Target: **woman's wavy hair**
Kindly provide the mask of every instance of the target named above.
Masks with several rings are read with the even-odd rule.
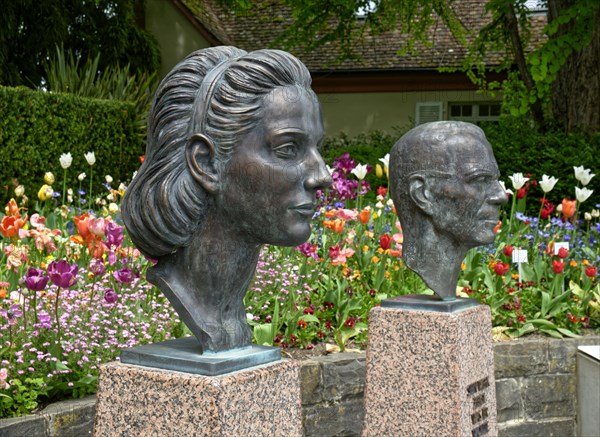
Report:
[[[149,116],[147,145],[144,162],[126,191],[122,206],[122,216],[132,241],[145,256],[155,259],[174,252],[180,247],[188,245],[206,215],[210,201],[209,196],[189,172],[185,155],[186,144],[193,133],[202,133],[214,142],[217,168],[223,168],[241,137],[255,127],[262,114],[264,96],[277,87],[294,86],[312,95],[310,73],[298,59],[288,53],[277,50],[259,50],[248,53],[234,47],[221,46],[200,50],[192,53],[177,65],[161,82],[156,93]],[[208,82],[204,79],[216,68],[221,69]],[[198,108],[205,113],[197,114]]]

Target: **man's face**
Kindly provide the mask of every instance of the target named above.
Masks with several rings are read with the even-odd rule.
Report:
[[[459,245],[473,247],[493,243],[495,236],[493,229],[498,221],[498,207],[507,202],[507,196],[499,181],[499,171],[491,147],[487,142],[472,136],[456,136],[447,145],[447,167],[426,176],[431,183],[432,205],[431,219],[437,232],[448,236]]]
[[[325,136],[319,104],[306,90],[291,86],[276,88],[263,99],[263,116],[254,129],[240,139],[224,171],[217,204],[223,219],[231,222],[231,228],[243,238],[257,244],[270,244],[293,246],[303,243],[309,238],[311,231],[310,223],[315,212],[316,200],[316,191],[331,185],[331,178],[317,147]]]

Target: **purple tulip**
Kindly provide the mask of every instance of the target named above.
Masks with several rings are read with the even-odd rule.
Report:
[[[124,267],[112,273],[117,280],[118,281],[122,283],[130,283],[133,279],[133,274],[132,270],[127,267]]]
[[[102,275],[105,271],[105,267],[104,262],[99,259],[95,258],[90,262],[89,266],[89,270],[96,276]]]
[[[123,231],[123,227],[120,226],[113,222],[109,222],[105,229],[105,233],[109,247],[113,247],[118,248],[122,243],[124,239]]]
[[[105,290],[104,294],[104,298],[106,302],[110,304],[115,303],[118,299],[118,295],[113,289],[109,288]]]
[[[53,283],[59,287],[64,288],[68,288],[74,284],[77,280],[77,276],[78,268],[77,264],[70,265],[66,260],[63,260],[51,262],[47,269],[48,275]]]
[[[49,280],[49,277],[45,275],[43,270],[38,268],[30,267],[27,271],[24,280],[25,284],[29,290],[34,291],[41,291],[45,289]]]

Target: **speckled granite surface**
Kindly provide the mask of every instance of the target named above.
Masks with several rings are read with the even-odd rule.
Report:
[[[483,305],[453,313],[445,313],[375,307],[370,313],[368,349],[366,358],[365,413],[363,436],[368,437],[397,436],[490,437],[497,436],[495,384],[493,369],[493,354],[491,332],[491,319],[489,307]]]
[[[302,436],[302,422],[298,363],[283,360],[272,363],[220,376],[210,377],[125,364],[115,362],[101,366],[97,402],[94,435],[115,437],[164,436],[186,437],[191,436],[286,436]]]

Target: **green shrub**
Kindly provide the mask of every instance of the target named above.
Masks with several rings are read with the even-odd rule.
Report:
[[[26,195],[32,199],[37,198],[37,193],[43,182],[43,174],[48,171],[54,172],[57,181],[53,187],[55,191],[60,191],[63,172],[59,162],[60,154],[70,152],[73,157],[73,164],[68,170],[69,181],[74,181],[79,173],[86,172],[89,178],[90,168],[84,158],[84,152],[93,151],[97,157],[94,169],[94,193],[106,190],[100,185],[106,174],[110,174],[116,182],[128,180],[139,165],[139,156],[145,152],[136,128],[136,109],[133,103],[79,97],[69,94],[35,91],[25,88],[12,88],[0,87],[0,167],[0,195],[3,201],[13,196],[13,190],[17,183],[25,186]],[[87,188],[89,183],[87,178],[83,185]]]
[[[482,126],[490,143],[493,147],[503,180],[507,182],[507,189],[512,187],[507,177],[518,171],[526,175],[529,174],[532,179],[538,180],[545,174],[559,178],[554,190],[547,195],[552,202],[560,202],[563,198],[575,199],[575,187],[578,183],[574,176],[573,166],[582,166],[590,169],[597,174],[591,181],[587,187],[595,191],[582,207],[587,210],[600,202],[600,168],[598,164],[598,152],[600,148],[600,132],[594,135],[572,134],[559,131],[537,132],[526,120],[512,117],[505,117],[497,124],[488,124]],[[541,189],[532,188],[528,197],[543,197]],[[537,203],[527,202],[532,208]]]

